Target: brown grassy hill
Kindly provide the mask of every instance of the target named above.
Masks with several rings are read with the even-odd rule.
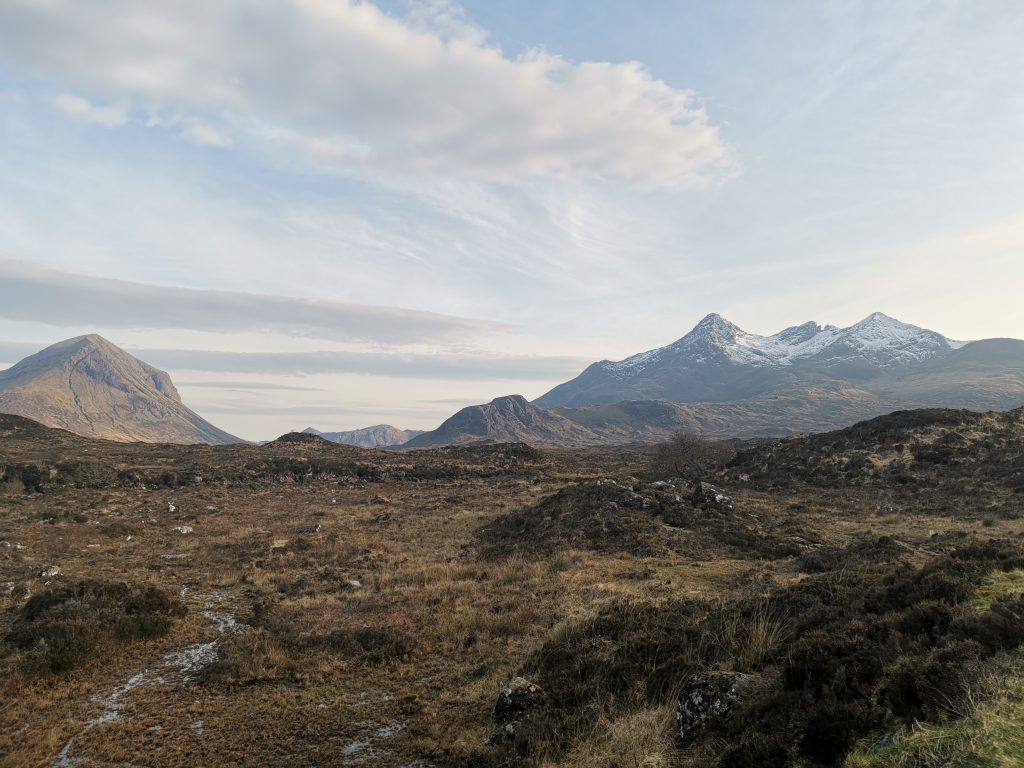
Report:
[[[26,358],[0,374],[0,412],[25,416],[49,426],[61,428],[85,436],[121,441],[224,444],[241,441],[203,419],[184,405],[168,374],[142,362],[100,336],[92,334],[62,341]]]
[[[931,409],[897,412],[832,432],[767,442],[738,453],[727,470],[733,479],[746,481],[760,487],[781,488],[802,484],[834,489],[862,486],[876,489],[880,503],[895,498],[907,509],[919,509],[928,504],[985,511],[995,516],[1024,514],[1024,407],[1013,411],[979,413],[965,410]]]

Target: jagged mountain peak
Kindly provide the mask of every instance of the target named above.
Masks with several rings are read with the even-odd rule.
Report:
[[[681,338],[671,346],[691,344],[695,342],[706,342],[718,345],[731,343],[735,341],[738,335],[745,333],[741,328],[717,313],[710,313],[703,318],[692,330]]]
[[[723,402],[755,396],[800,382],[840,381],[859,382],[908,372],[927,361],[940,360],[965,344],[950,341],[938,333],[903,322],[882,312],[876,312],[845,328],[808,321],[767,336],[749,333],[715,312],[704,317],[690,332],[671,344],[617,361],[604,361],[591,365],[578,377],[546,393],[535,402],[544,407],[605,404],[623,400],[661,399],[677,402]]]
[[[834,329],[834,326],[822,326],[815,321],[809,321],[799,325],[792,326],[774,334],[773,338],[786,343],[793,344],[798,344],[807,341],[816,336],[826,329]]]

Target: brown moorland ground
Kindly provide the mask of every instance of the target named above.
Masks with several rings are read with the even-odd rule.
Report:
[[[990,618],[1016,591],[1024,496],[1004,470],[994,477],[946,452],[937,457],[962,490],[917,508],[914,476],[928,480],[937,465],[935,452],[907,450],[895,481],[885,479],[894,451],[872,446],[869,461],[847,442],[829,450],[855,452],[855,464],[830,462],[826,475],[800,476],[807,462],[789,450],[754,448],[717,477],[732,498],[732,509],[693,506],[687,486],[657,484],[647,473],[651,451],[641,447],[545,452],[514,444],[398,453],[363,451],[294,435],[264,446],[159,446],[86,440],[13,417],[0,417],[0,673],[0,764],[7,766],[439,766],[456,765],[631,766],[876,764],[870,734],[896,733],[916,720],[940,729],[986,714],[979,700],[957,713],[892,701],[893,679],[957,642],[980,642],[972,696],[999,703],[1010,683],[995,691],[989,670],[1011,668],[1020,639]],[[683,748],[674,739],[675,691],[702,665],[749,673],[765,690],[742,737],[726,728]],[[892,663],[840,691],[790,682],[796,668],[811,676],[800,637],[823,633],[876,640],[893,649]],[[549,695],[551,715],[526,723],[512,743],[487,747],[497,692],[517,674],[537,681]],[[793,712],[826,706],[863,719],[838,746],[818,744],[811,721],[768,722],[771,695]],[[984,440],[984,424],[955,422],[916,428],[934,446],[937,428]],[[914,611],[938,615],[926,630],[906,630]],[[1000,734],[965,751],[1013,749]],[[1005,450],[1020,450],[1020,433],[1008,429]],[[1005,701],[985,723],[1013,715]],[[1019,765],[994,758],[977,765]]]

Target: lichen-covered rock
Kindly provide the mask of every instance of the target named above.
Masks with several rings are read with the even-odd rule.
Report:
[[[718,487],[707,483],[698,482],[695,487],[691,497],[691,501],[695,506],[710,507],[726,510],[733,510],[733,503],[731,497]]]
[[[676,715],[679,741],[685,744],[691,742],[702,729],[711,721],[719,721],[730,716],[737,703],[743,699],[751,687],[751,679],[744,674],[718,671],[701,674],[690,679],[681,690],[678,702]]]
[[[496,701],[492,715],[493,719],[499,723],[506,723],[517,719],[529,711],[545,705],[547,701],[546,693],[539,686],[521,677],[516,677],[506,686],[500,692]]]

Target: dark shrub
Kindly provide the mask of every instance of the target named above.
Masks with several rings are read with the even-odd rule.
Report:
[[[970,715],[972,707],[972,694],[976,693],[980,669],[979,660],[982,650],[978,643],[971,641],[957,641],[930,652],[926,657],[905,659],[889,672],[880,693],[880,701],[894,714],[908,720],[934,719]]]
[[[402,631],[387,627],[368,627],[351,630],[338,630],[324,637],[313,639],[310,644],[322,647],[344,656],[372,663],[381,663],[393,660],[403,660],[408,658],[412,645],[411,639]]]
[[[840,764],[855,742],[858,736],[877,724],[879,713],[865,703],[839,702],[821,702],[810,713],[805,723],[804,730],[799,742],[799,749],[801,754],[823,765],[831,766]]]
[[[740,737],[739,742],[726,750],[719,763],[720,768],[786,768],[791,764],[789,752],[779,737],[755,732]]]
[[[1024,596],[1001,596],[994,601],[989,611],[984,613],[959,617],[953,624],[953,634],[959,638],[977,641],[988,655],[1017,648],[1024,643]]]
[[[899,616],[895,623],[899,632],[911,639],[929,646],[935,645],[941,637],[947,635],[953,621],[953,613],[947,604],[936,601],[924,601],[912,606]]]
[[[866,624],[852,622],[845,626],[808,634],[793,644],[790,657],[782,669],[783,686],[788,690],[802,690],[812,694],[815,698],[821,698],[827,691],[839,700],[847,700],[865,696],[882,675],[887,649],[879,644],[877,633],[873,638]]]
[[[35,595],[21,608],[4,642],[23,653],[26,667],[38,671],[60,672],[69,670],[98,652],[105,643],[151,638],[165,635],[175,618],[185,614],[184,607],[157,588],[132,586],[122,583],[83,581]]]

